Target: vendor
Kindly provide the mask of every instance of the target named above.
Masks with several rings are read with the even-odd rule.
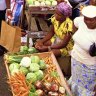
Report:
[[[51,21],[53,25],[52,24],[51,30],[46,37],[41,40],[38,40],[35,45],[35,48],[42,52],[45,52],[49,50],[47,49],[51,50],[52,50],[52,51],[55,55],[56,56],[63,56],[61,55],[66,56],[68,56],[70,51],[71,50],[72,50],[73,43],[71,38],[72,34],[72,22],[69,17],[72,15],[72,10],[71,8],[67,3],[63,2],[59,4],[58,3],[54,16],[51,17]]]
[[[88,6],[83,8],[82,10],[82,14],[83,16],[75,18],[74,23],[74,30],[75,34],[73,36],[74,44],[73,49],[71,53],[71,64],[72,76],[69,81],[72,81],[70,82],[71,84],[71,89],[74,95],[75,96],[96,96],[96,66],[96,54],[93,53],[96,53],[96,7],[91,5]]]

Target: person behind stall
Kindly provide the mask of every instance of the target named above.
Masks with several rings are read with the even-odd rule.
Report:
[[[73,49],[71,53],[71,67],[72,75],[69,81],[69,82],[71,85],[71,89],[73,93],[74,96],[96,96],[96,66],[96,6],[89,5],[89,6],[84,7],[81,12],[83,16],[75,18],[74,21],[74,32],[75,32],[73,36],[74,44]]]
[[[51,21],[53,25],[51,27],[51,31],[46,35],[48,36],[44,36],[46,37],[42,39],[37,41],[35,45],[35,48],[39,50],[41,52],[45,52],[51,49],[55,55],[56,56],[61,56],[61,55],[65,56],[69,55],[69,52],[72,48],[73,43],[71,39],[72,31],[72,22],[69,17],[70,17],[72,13],[72,9],[71,8],[67,3],[63,2],[59,4],[58,4],[56,8],[55,14],[51,17]]]

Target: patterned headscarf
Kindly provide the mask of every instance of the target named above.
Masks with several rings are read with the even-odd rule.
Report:
[[[61,12],[63,15],[67,17],[68,15],[68,17],[71,16],[72,16],[72,9],[66,2],[62,2],[58,4],[56,8],[57,8],[57,10]]]

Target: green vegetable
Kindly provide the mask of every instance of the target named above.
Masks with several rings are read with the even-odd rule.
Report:
[[[29,70],[33,72],[36,71],[37,71],[41,68],[40,67],[37,63],[31,63],[30,66]]]
[[[39,95],[35,92],[31,92],[30,91],[29,96],[37,96]]]
[[[17,63],[13,63],[9,65],[9,69],[11,73],[14,69],[19,69],[20,65]]]
[[[43,71],[39,70],[35,72],[35,74],[38,80],[42,80],[44,76]]]
[[[31,72],[27,74],[26,77],[26,78],[28,81],[33,83],[37,81],[37,78],[35,74]]]
[[[21,46],[20,48],[20,52],[28,52],[28,47],[26,46]]]
[[[29,67],[31,63],[31,59],[28,57],[23,57],[20,63],[20,65],[25,67]]]
[[[21,72],[26,75],[28,73],[28,69],[22,66],[21,66],[19,70]]]
[[[58,71],[52,71],[51,74],[51,76],[56,77],[58,77],[60,75],[56,72]]]
[[[30,91],[31,92],[35,92],[36,90],[35,86],[33,85],[32,84]]]
[[[36,53],[37,52],[36,48],[32,47],[31,46],[28,50],[28,53],[32,54],[30,53]]]
[[[40,65],[40,69],[46,69],[46,65],[44,61],[45,60],[40,60],[39,65]]]
[[[33,4],[33,0],[26,0],[28,4]]]
[[[45,1],[45,2],[47,6],[51,6],[51,2],[48,0]]]
[[[31,56],[30,59],[31,57],[31,62],[34,63],[39,63],[40,61],[40,60],[39,56]]]
[[[19,52],[16,54],[21,55],[28,54],[28,51],[22,51],[24,52]]]
[[[17,63],[20,63],[23,57],[19,56],[9,56],[8,59],[9,64],[10,63],[15,63],[13,62]]]
[[[11,75],[14,75],[14,73],[18,73],[19,71],[19,69],[15,69],[11,71]]]

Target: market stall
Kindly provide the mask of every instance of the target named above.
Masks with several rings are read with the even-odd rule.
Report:
[[[27,19],[28,25],[28,31],[31,31],[31,33],[34,32],[38,32],[42,34],[42,33],[49,32],[49,27],[46,21],[48,18],[44,18],[48,15],[50,15],[54,14],[55,10],[54,11],[56,4],[57,6],[57,1],[55,0],[36,0],[38,1],[32,0],[26,0],[25,14]],[[30,36],[28,34],[27,41],[27,46],[29,46],[28,43],[29,45],[29,40]],[[40,38],[39,36],[38,38]],[[34,37],[35,39],[35,36]]]
[[[66,78],[65,78],[53,53],[52,52],[48,52],[38,53],[38,50],[31,46],[31,48],[27,46],[20,46],[21,44],[20,40],[21,36],[21,30],[19,30],[19,35],[16,32],[15,27],[11,26],[4,22],[4,29],[7,29],[12,32],[11,29],[11,28],[13,29],[14,27],[14,35],[16,35],[18,35],[19,37],[15,39],[15,38],[12,39],[13,34],[6,35],[4,34],[8,31],[4,30],[2,32],[1,37],[3,37],[2,41],[6,42],[6,45],[5,43],[1,43],[5,45],[4,46],[8,51],[9,52],[4,55],[4,62],[7,72],[7,76],[8,80],[7,81],[11,89],[13,96],[68,96],[72,96],[72,94],[68,84],[67,83]],[[27,7],[29,9],[25,10],[25,11],[28,23],[28,26],[27,39],[31,38],[35,38],[35,35],[37,36],[36,38],[42,38],[46,35],[46,31],[50,30],[45,26],[47,26],[43,18],[38,18],[34,19],[36,14],[54,14],[54,9],[56,4],[57,4],[55,0],[54,1],[50,0],[51,3],[48,3],[50,2],[46,0],[47,2],[44,1],[43,4],[46,4],[41,6],[39,5],[32,5],[32,1]],[[42,30],[43,31],[35,30],[37,25],[36,24],[36,20],[38,19],[39,23]],[[14,44],[10,43],[9,37],[10,36],[11,40],[13,43]],[[14,47],[17,49],[18,46],[18,50],[13,51]],[[42,3],[40,0],[37,2],[39,3],[37,4]],[[12,44],[12,48],[9,46],[11,46],[10,44]],[[32,31],[34,34],[31,34]],[[20,41],[15,41],[15,40],[19,40]],[[34,0],[34,2],[33,4],[36,2]],[[49,5],[52,4],[54,5]],[[45,32],[44,34],[42,33]],[[35,21],[35,25],[34,23]],[[32,29],[31,27],[32,25]],[[15,37],[17,36],[13,36]],[[8,40],[7,38],[8,36]],[[19,53],[18,51],[19,49]],[[54,2],[56,3],[53,3]],[[17,44],[18,43],[20,44]],[[14,46],[15,45],[17,46]]]
[[[67,96],[65,95],[69,94],[69,96],[72,96],[72,94],[65,78],[64,77],[60,68],[53,53],[52,52],[49,52],[45,53],[41,53],[21,55],[10,55],[6,54],[5,57],[5,64],[8,75],[8,84],[10,85],[13,96]]]

